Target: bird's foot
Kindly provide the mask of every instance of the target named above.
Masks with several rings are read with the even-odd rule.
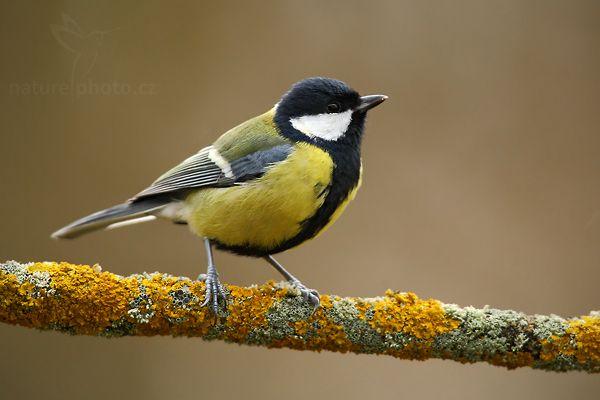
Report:
[[[296,279],[294,280],[290,280],[289,283],[300,291],[302,297],[306,301],[312,306],[313,310],[315,310],[319,307],[320,303],[320,296],[318,291],[306,287],[303,283]]]
[[[205,297],[204,302],[200,305],[203,307],[209,305],[211,306],[211,309],[215,315],[218,315],[219,303],[219,298],[221,299],[223,304],[226,305],[227,299],[227,295],[224,288],[221,283],[219,279],[218,273],[213,268],[212,271],[209,267],[207,274],[201,274],[198,276],[198,280],[205,282]]]

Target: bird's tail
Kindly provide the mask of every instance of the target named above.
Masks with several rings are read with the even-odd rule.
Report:
[[[92,214],[77,220],[53,233],[51,236],[56,239],[72,239],[87,233],[101,229],[110,229],[132,224],[151,220],[156,218],[153,214],[165,207],[168,203],[163,200],[157,199],[147,199],[136,202],[127,202]]]

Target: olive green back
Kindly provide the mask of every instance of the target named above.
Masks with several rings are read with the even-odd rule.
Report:
[[[273,108],[265,113],[242,123],[228,131],[218,138],[213,145],[226,160],[231,161],[260,150],[266,149],[290,142],[279,134],[273,118],[276,110]]]

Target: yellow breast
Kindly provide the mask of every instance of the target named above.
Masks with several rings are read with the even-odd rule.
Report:
[[[188,223],[193,232],[200,236],[214,239],[228,246],[251,246],[269,249],[297,235],[301,228],[301,223],[313,215],[322,204],[326,195],[324,191],[330,183],[333,169],[333,161],[326,152],[310,144],[300,143],[286,160],[273,167],[258,179],[232,187],[203,189],[190,195],[185,201],[189,212]]]

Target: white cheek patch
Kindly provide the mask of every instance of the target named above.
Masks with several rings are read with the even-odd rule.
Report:
[[[352,118],[352,110],[348,110],[340,113],[329,113],[314,115],[308,115],[290,119],[292,126],[299,131],[310,137],[318,137],[330,141],[335,141],[346,133],[347,130]]]

